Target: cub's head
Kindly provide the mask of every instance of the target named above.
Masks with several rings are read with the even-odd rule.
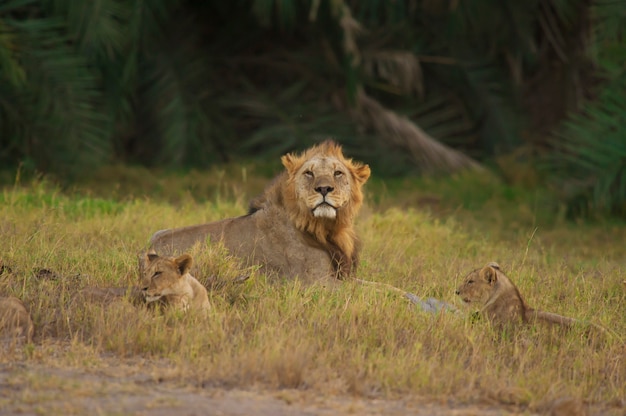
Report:
[[[293,204],[292,209],[297,209],[300,220],[324,219],[334,221],[344,221],[351,222],[362,205],[363,197],[361,188],[371,175],[369,166],[344,158],[341,147],[332,141],[328,140],[309,149],[301,155],[289,154],[284,155],[281,160],[288,173],[286,199]]]
[[[175,258],[171,257],[162,257],[152,253],[147,253],[143,261],[143,265],[140,267],[142,291],[146,302],[153,302],[158,300],[167,295],[180,295],[178,288],[184,277],[188,272],[192,265],[192,258],[188,253]]]
[[[463,282],[456,291],[456,294],[460,296],[464,302],[469,303],[473,302],[485,304],[495,289],[495,285],[498,279],[498,274],[500,270],[500,266],[496,262],[491,262],[482,268],[474,270],[466,276]]]

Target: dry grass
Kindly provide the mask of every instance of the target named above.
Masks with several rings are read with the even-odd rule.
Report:
[[[540,226],[524,219],[529,207],[489,209],[489,202],[479,211],[464,211],[436,216],[412,208],[380,208],[393,205],[393,197],[369,205],[357,224],[364,243],[360,278],[388,283],[422,296],[432,296],[461,306],[453,291],[466,273],[492,260],[499,262],[532,306],[600,324],[620,335],[594,334],[581,327],[566,333],[531,327],[510,335],[496,333],[484,322],[473,322],[464,314],[430,315],[417,310],[398,295],[347,282],[332,290],[319,286],[302,287],[298,282],[271,283],[254,270],[249,281],[239,285],[220,284],[248,272],[219,248],[211,249],[201,260],[208,275],[218,276],[218,283],[210,294],[213,309],[209,317],[146,310],[123,300],[106,305],[72,301],[72,295],[85,286],[127,286],[136,283],[136,256],[156,229],[203,222],[245,212],[245,191],[216,203],[185,198],[185,205],[172,205],[140,195],[121,201],[106,198],[67,196],[39,182],[25,187],[4,189],[0,206],[1,260],[10,267],[0,275],[0,294],[20,297],[30,308],[36,328],[34,343],[5,352],[0,361],[30,361],[63,367],[98,366],[100,356],[167,361],[171,380],[200,385],[309,389],[320,393],[388,397],[406,393],[440,399],[452,396],[459,402],[496,402],[540,411],[553,399],[566,396],[606,405],[610,411],[623,411],[626,382],[626,299],[622,266],[626,228],[612,225]],[[514,227],[493,219],[504,215],[517,219]],[[35,272],[42,267],[56,272],[55,277]]]

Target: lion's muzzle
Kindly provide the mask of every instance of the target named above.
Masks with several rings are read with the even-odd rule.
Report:
[[[158,301],[163,295],[159,293],[149,293],[149,289],[145,287],[142,291],[142,293],[146,302],[148,303],[156,301]]]
[[[317,205],[312,211],[314,216],[318,218],[322,218],[335,219],[337,215],[337,209],[332,205],[324,200],[324,201]]]

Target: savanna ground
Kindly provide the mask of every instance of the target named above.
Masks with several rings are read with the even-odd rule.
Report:
[[[209,317],[148,310],[122,299],[107,306],[75,297],[80,287],[129,287],[137,282],[137,253],[144,248],[154,230],[215,220],[245,213],[248,198],[261,190],[267,179],[245,170],[192,172],[183,177],[154,175],[147,171],[119,169],[101,173],[100,179],[63,192],[41,180],[5,187],[0,197],[0,258],[4,264],[0,278],[0,294],[18,296],[29,307],[36,329],[34,340],[24,344],[5,340],[0,354],[0,406],[4,412],[26,414],[296,414],[543,414],[557,399],[570,398],[583,403],[590,414],[623,414],[626,406],[626,292],[624,270],[626,226],[609,220],[592,223],[566,221],[549,193],[507,186],[483,173],[445,179],[382,182],[374,179],[366,185],[367,204],[356,224],[364,243],[359,273],[361,278],[387,283],[425,297],[435,297],[458,306],[463,313],[427,314],[396,294],[348,282],[333,288],[300,285],[296,282],[271,282],[255,269],[245,269],[217,247],[199,259],[206,278],[215,276],[210,297],[213,308]],[[472,319],[453,291],[468,271],[497,260],[532,306],[602,325],[611,331],[602,334],[582,326],[565,333],[539,327],[502,335],[482,321]],[[243,284],[228,283],[244,273],[252,276]]]

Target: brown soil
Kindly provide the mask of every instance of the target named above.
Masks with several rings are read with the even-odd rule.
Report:
[[[181,416],[206,414],[221,415],[385,415],[456,415],[531,415],[536,414],[524,409],[493,404],[477,405],[462,404],[451,401],[437,402],[421,397],[404,397],[393,399],[386,399],[345,396],[321,396],[316,392],[305,390],[283,389],[278,390],[227,388],[211,386],[202,388],[194,383],[187,385],[179,381],[166,380],[168,370],[163,364],[142,360],[124,361],[110,357],[81,367],[47,365],[29,361],[0,363],[0,406],[3,414],[37,415],[112,414],[137,415],[172,415]]]
[[[539,406],[542,413],[537,413],[523,407],[498,403],[462,403],[452,400],[441,400],[413,395],[390,397],[370,397],[345,395],[323,395],[312,389],[271,389],[266,386],[254,387],[207,385],[196,378],[186,377],[177,366],[168,361],[134,357],[126,359],[107,354],[101,356],[68,354],[67,345],[56,344],[32,348],[12,344],[0,344],[0,414],[39,415],[173,415],[180,416],[205,415],[314,416],[347,415],[484,416],[537,415],[564,416],[618,415],[623,408],[619,406],[588,406],[577,400],[563,398]],[[45,355],[38,353],[39,347],[47,350]],[[62,364],[54,361],[55,357],[61,357]],[[579,413],[571,413],[573,407]]]

